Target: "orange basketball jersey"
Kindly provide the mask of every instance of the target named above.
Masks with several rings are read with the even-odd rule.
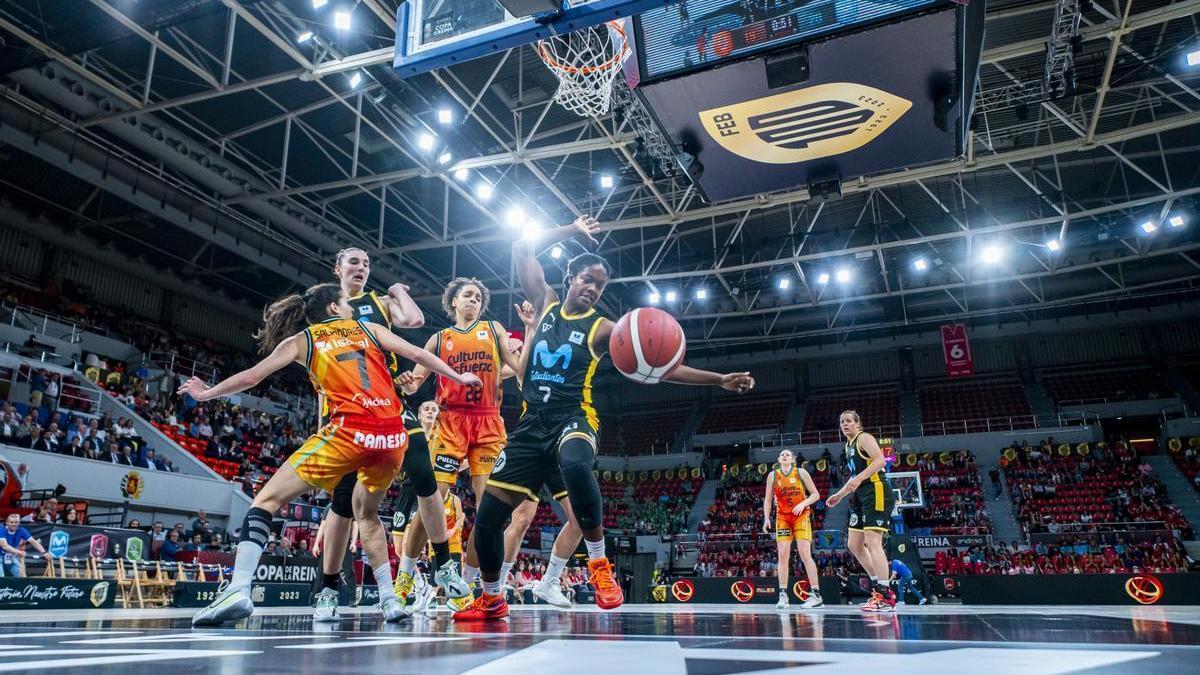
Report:
[[[399,417],[404,410],[394,388],[387,364],[387,354],[363,325],[355,321],[334,317],[310,326],[304,331],[307,353],[305,363],[313,386],[323,399],[325,408],[321,413],[324,418],[339,415],[362,416],[384,418]]]
[[[437,381],[437,401],[443,409],[462,412],[498,414],[502,398],[501,361],[499,353],[499,337],[491,321],[477,321],[464,330],[453,327],[444,329],[438,333],[437,355],[455,371],[459,373],[471,372],[478,376],[482,384],[474,386],[464,386],[439,375]]]
[[[778,514],[783,515],[791,514],[793,508],[804,500],[807,495],[797,467],[793,467],[789,474],[784,474],[781,470],[775,469],[774,498]]]

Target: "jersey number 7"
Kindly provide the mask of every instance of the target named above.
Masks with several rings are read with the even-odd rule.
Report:
[[[357,362],[361,385],[364,391],[369,391],[371,387],[370,379],[366,364],[365,352],[362,350],[353,350],[355,351],[345,352],[336,356],[336,361],[343,362],[353,360]]]

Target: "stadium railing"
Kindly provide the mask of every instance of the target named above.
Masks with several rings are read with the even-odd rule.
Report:
[[[1037,532],[1029,534],[1030,544],[1042,543],[1053,544],[1067,537],[1120,534],[1133,541],[1151,541],[1157,538],[1171,539],[1176,535],[1163,521],[1126,521],[1124,522],[1068,523],[1060,524],[1058,532]]]
[[[1099,422],[1095,415],[1084,412],[1067,412],[1053,415],[1005,417],[926,423],[918,427],[901,425],[867,426],[864,430],[879,438],[888,438],[932,436],[1009,431],[1046,428],[1050,429],[1077,426],[1086,426]],[[775,434],[764,434],[749,439],[752,447],[775,447],[801,445],[837,444],[844,442],[844,437],[839,429],[826,430],[812,430]]]

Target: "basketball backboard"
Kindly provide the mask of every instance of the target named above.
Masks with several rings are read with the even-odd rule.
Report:
[[[925,502],[921,482],[920,473],[916,471],[909,472],[888,472],[888,476],[896,497],[896,510],[925,507]]]
[[[400,6],[397,16],[397,31],[394,68],[399,75],[406,77],[478,58],[556,35],[576,31],[609,21],[628,17],[647,10],[671,5],[680,0],[569,0],[563,3],[562,13],[548,17],[514,16],[508,13],[498,0],[410,0]]]

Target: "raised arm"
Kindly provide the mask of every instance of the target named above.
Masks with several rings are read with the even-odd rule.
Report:
[[[539,316],[529,301],[525,301],[519,306],[513,305],[523,323],[525,330],[525,344],[519,356],[518,363],[515,369],[518,388],[523,387],[523,379],[527,362],[532,349],[530,342],[535,333]]]
[[[395,283],[389,289],[383,300],[388,312],[391,325],[397,328],[421,328],[425,322],[424,314],[408,293],[408,286],[400,283]]]
[[[539,315],[544,308],[557,299],[557,294],[545,279],[545,271],[536,260],[534,242],[530,239],[520,239],[514,245],[514,252],[517,275],[525,296],[532,304]],[[598,222],[589,216],[580,216],[572,224],[552,229],[544,233],[540,240],[544,242],[556,243],[577,235],[582,235],[594,244],[598,243],[593,236],[598,230]]]
[[[747,372],[736,372],[723,374],[696,369],[681,364],[663,380],[679,384],[717,386],[729,391],[733,391],[742,394],[754,388],[756,380]]]
[[[409,377],[403,379],[402,390],[405,395],[411,395],[416,392],[425,381],[430,373],[429,369],[417,363],[408,374]],[[439,334],[435,332],[427,341],[424,347],[425,352],[433,353],[437,345]]]
[[[444,362],[430,352],[420,348],[397,336],[388,329],[374,324],[363,324],[376,339],[383,349],[415,362],[419,366],[423,366],[428,370],[448,378],[460,384],[467,386],[480,383],[479,378],[472,373],[457,373]]]
[[[256,386],[267,377],[295,361],[299,361],[301,352],[299,336],[295,335],[284,340],[265,358],[250,368],[237,373],[209,388],[200,378],[192,377],[176,390],[179,395],[187,394],[197,401],[205,401],[241,392]]]

